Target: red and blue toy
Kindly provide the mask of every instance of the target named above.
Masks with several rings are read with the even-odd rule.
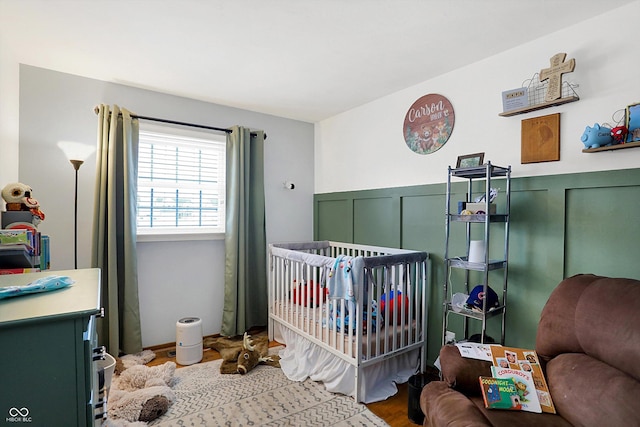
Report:
[[[294,280],[293,299],[294,303],[304,306],[316,307],[320,305],[320,302],[325,303],[328,292],[328,288],[322,288],[321,286],[314,284],[313,280],[303,281],[299,284],[297,280]]]
[[[407,318],[409,311],[409,300],[407,296],[402,295],[401,291],[397,291],[397,294],[392,290],[387,292],[380,297],[379,309],[379,313],[385,320],[388,319],[389,323],[393,323],[394,315],[397,320],[397,324],[402,324],[403,322],[402,312],[404,304],[404,311],[405,319]],[[388,306],[388,314],[386,310]],[[388,299],[388,305],[386,304]]]

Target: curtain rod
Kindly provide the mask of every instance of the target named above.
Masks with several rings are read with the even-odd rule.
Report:
[[[158,118],[146,116],[142,116],[134,114],[130,114],[131,117],[134,118],[159,122],[177,125],[192,127],[223,132],[228,133],[226,134],[232,133],[232,130],[227,128],[223,128],[204,125],[190,123]],[[99,114],[99,108],[96,106],[94,109],[95,114]],[[255,132],[251,132],[252,137],[257,135]],[[265,132],[264,138],[267,139],[267,136]]]

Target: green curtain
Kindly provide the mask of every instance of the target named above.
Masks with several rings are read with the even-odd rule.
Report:
[[[136,242],[136,204],[137,156],[139,132],[138,119],[132,119],[129,112],[116,106],[98,105],[98,140],[92,245],[92,267],[100,268],[102,277],[102,296],[101,303],[106,316],[98,322],[98,335],[100,343],[106,346],[108,352],[113,355],[139,353],[142,349],[138,293]]]
[[[226,188],[225,271],[225,292],[221,334],[227,336],[240,335],[254,326],[266,326],[268,318],[265,215],[264,176],[264,143],[265,137],[263,131],[253,131],[236,125],[227,136],[226,159]]]

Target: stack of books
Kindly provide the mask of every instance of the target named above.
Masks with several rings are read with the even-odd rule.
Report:
[[[496,344],[483,344],[467,342],[456,343],[462,357],[467,357],[492,362],[492,377],[479,377],[480,387],[486,408],[497,409],[518,410],[539,413],[556,413],[556,412],[544,374],[535,350],[512,347],[507,347]]]
[[[2,229],[0,232],[0,274],[16,274],[32,272],[43,270],[49,268],[49,240],[48,236],[42,236],[40,232],[35,231],[28,229]]]

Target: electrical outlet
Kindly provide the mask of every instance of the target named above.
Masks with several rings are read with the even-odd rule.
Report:
[[[450,331],[446,331],[445,338],[445,344],[451,344],[455,343],[455,333]]]

